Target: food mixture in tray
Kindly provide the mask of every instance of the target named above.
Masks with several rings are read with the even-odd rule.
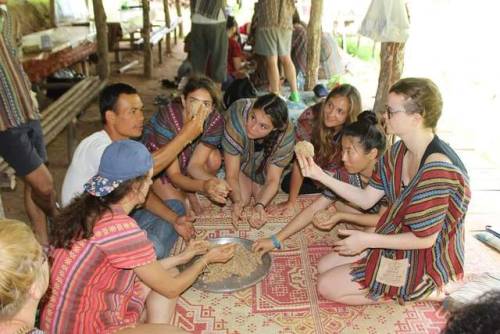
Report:
[[[258,254],[252,252],[240,244],[237,244],[235,250],[233,258],[225,263],[213,263],[208,265],[202,277],[202,281],[205,283],[213,283],[222,281],[233,276],[237,276],[240,278],[244,278],[253,273],[262,262]]]

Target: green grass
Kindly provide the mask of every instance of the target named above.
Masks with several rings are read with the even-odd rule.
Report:
[[[378,42],[375,46],[375,51],[373,48],[374,42],[370,39],[365,38],[360,36],[359,48],[358,45],[358,36],[348,36],[346,46],[347,44],[347,51],[349,54],[365,61],[379,61],[380,44]],[[342,47],[342,37],[338,35],[337,40],[339,47]]]

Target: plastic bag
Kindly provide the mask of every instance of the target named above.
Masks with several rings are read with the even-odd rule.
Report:
[[[369,8],[359,30],[359,34],[380,42],[394,42],[405,43],[409,35],[409,20],[406,6],[404,0],[372,0]]]

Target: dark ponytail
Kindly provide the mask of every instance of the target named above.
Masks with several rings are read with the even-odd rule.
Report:
[[[111,205],[118,203],[123,198],[131,191],[134,184],[140,182],[144,182],[146,175],[122,182],[117,188],[107,195],[102,197],[97,197],[85,192],[72,200],[53,220],[50,230],[50,244],[56,248],[63,248],[70,249],[73,243],[79,240],[92,238],[93,234],[93,229],[96,221],[108,211],[111,211]]]
[[[270,117],[274,128],[269,135],[264,138],[264,157],[260,165],[257,170],[257,174],[263,172],[268,160],[279,145],[288,126],[288,109],[286,103],[277,95],[273,93],[269,93],[258,98],[255,102],[253,106],[254,109],[261,109]]]
[[[357,121],[354,122],[345,126],[343,132],[343,136],[349,136],[357,138],[364,149],[366,154],[374,148],[378,149],[378,156],[381,156],[384,152],[386,148],[386,138],[383,131],[380,126],[378,120],[377,115],[368,109],[357,116]]]

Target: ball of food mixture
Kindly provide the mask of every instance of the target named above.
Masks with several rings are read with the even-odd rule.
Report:
[[[320,223],[328,220],[332,214],[328,209],[324,209],[315,213],[315,214],[313,217],[313,223]]]
[[[296,144],[294,150],[297,155],[301,155],[305,157],[314,157],[314,147],[310,142],[306,141],[301,141],[297,143]]]

